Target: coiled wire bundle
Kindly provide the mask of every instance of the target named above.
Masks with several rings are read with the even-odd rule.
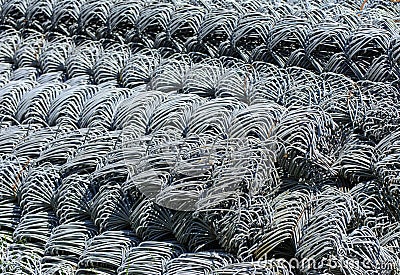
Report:
[[[394,2],[372,0],[360,4],[349,1],[180,1],[8,1],[1,1],[0,70],[0,197],[1,274],[342,274],[395,274],[399,272],[399,152],[398,148],[400,59],[398,17],[400,5]],[[311,267],[296,263],[313,260]]]

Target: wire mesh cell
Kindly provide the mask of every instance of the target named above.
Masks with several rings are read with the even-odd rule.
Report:
[[[65,71],[65,61],[68,55],[72,48],[72,41],[66,37],[60,36],[53,39],[46,40],[43,44],[42,50],[39,56],[38,62],[41,69],[43,73],[47,73],[59,71]]]
[[[0,171],[1,176],[0,185],[0,198],[2,202],[13,201],[17,200],[17,192],[23,179],[26,175],[28,170],[28,166],[30,162],[28,158],[20,157],[16,157],[12,155],[3,155],[0,161]]]
[[[0,45],[1,43],[0,58],[1,62],[8,63],[13,63],[13,57],[16,50],[17,50],[22,38],[20,34],[15,29],[11,28],[8,29],[3,31],[1,35],[0,36]]]
[[[13,71],[13,73],[10,78],[10,81],[19,81],[24,82],[22,81],[31,80],[34,84],[34,81],[36,81],[38,77],[38,72],[37,68],[33,67],[21,67],[23,68],[19,68]]]
[[[57,135],[43,150],[40,155],[35,161],[38,163],[49,162],[53,164],[57,164],[61,165],[66,163],[68,159],[74,154],[77,148],[84,144],[87,139],[89,139],[90,135],[89,129],[81,129],[67,132],[60,131]]]
[[[36,245],[29,245],[22,243],[16,243],[9,246],[7,251],[4,255],[5,260],[1,266],[1,270],[3,274],[19,274],[30,273],[32,274],[40,270],[40,259],[43,254],[43,250],[40,248],[34,246]]]
[[[80,146],[76,148],[73,154],[62,167],[61,173],[65,176],[73,174],[89,174],[95,170],[97,166],[110,150],[114,149],[119,141],[120,133],[118,130],[113,132],[107,132],[103,135],[92,136],[92,140],[86,140],[86,142]]]
[[[105,25],[110,8],[113,3],[106,1],[86,1],[81,5],[79,12],[78,25],[77,32],[85,34],[92,38],[96,38],[98,33],[104,31]]]
[[[50,163],[43,163],[45,164],[29,168],[28,172],[25,172],[22,183],[18,186],[17,193],[19,205],[25,209],[33,209],[52,210],[52,202],[53,194],[56,184],[60,177],[59,173],[60,167],[51,165]]]
[[[35,209],[30,209],[30,207],[26,207],[27,210],[23,210],[21,219],[13,234],[13,237],[16,242],[28,242],[33,243],[43,248],[50,237],[52,232],[51,230],[58,225],[58,220],[56,216],[50,211],[46,211]]]
[[[46,244],[45,249],[45,254],[54,256],[61,255],[69,255],[73,256],[78,257],[82,254],[85,249],[85,241],[93,237],[97,234],[97,230],[95,226],[89,220],[84,222],[73,222],[65,224],[60,225],[55,227],[49,239]]]
[[[75,222],[83,222],[90,219],[90,201],[93,197],[95,192],[91,189],[89,176],[83,176],[74,174],[67,177],[63,178],[53,193],[51,204],[54,211],[59,219],[60,224],[65,224]]]
[[[25,94],[21,99],[16,108],[15,118],[22,123],[27,124],[34,122],[39,123],[46,125],[47,118],[49,111],[51,103],[61,92],[64,89],[68,86],[62,83],[57,84],[54,83],[50,84],[39,85]]]
[[[90,208],[91,218],[94,222],[99,228],[100,232],[111,230],[120,230],[130,228],[130,212],[131,208],[134,203],[129,198],[129,197],[122,193],[121,187],[115,183],[114,184],[110,182],[110,183],[100,186],[99,190],[93,198],[90,204]]]
[[[10,232],[13,232],[18,225],[21,217],[21,208],[16,204],[12,202],[7,202],[5,201],[0,204],[0,211],[1,215],[0,222],[2,229],[2,230],[6,230]]]
[[[82,111],[86,102],[96,94],[99,90],[98,86],[92,85],[75,85],[62,90],[55,99],[51,101],[47,119],[49,125],[53,126],[63,124],[69,124],[73,127],[78,127],[77,123],[80,117]]]
[[[95,269],[106,270],[108,269],[110,273],[114,272],[121,266],[123,254],[132,247],[135,247],[141,242],[131,231],[125,230],[119,231],[107,231],[87,241],[87,247],[81,257],[79,263],[79,268],[86,268],[95,267]],[[109,246],[111,242],[113,246]]]
[[[141,242],[139,246],[131,248],[124,256],[122,265],[118,269],[118,275],[127,274],[147,274],[150,272],[154,274],[163,274],[164,269],[167,262],[173,258],[177,257],[185,251],[180,245],[172,242],[159,242],[151,241],[153,242],[146,241],[148,242]]]
[[[42,32],[47,30],[51,23],[51,17],[53,10],[53,2],[49,0],[35,0],[31,1],[26,9],[25,20],[27,21],[25,26],[30,29],[35,29]]]
[[[100,128],[108,130],[113,129],[112,125],[118,108],[122,101],[128,98],[134,94],[135,90],[130,89],[118,88],[110,88],[108,89],[100,89],[100,93],[92,97],[85,103],[81,112],[80,117],[78,121],[78,126],[81,128]]]
[[[5,85],[0,89],[0,103],[2,107],[0,107],[0,113],[3,121],[16,120],[15,116],[18,109],[18,105],[24,96],[26,94],[36,85],[35,81],[27,80],[23,80],[19,81],[12,81]]]

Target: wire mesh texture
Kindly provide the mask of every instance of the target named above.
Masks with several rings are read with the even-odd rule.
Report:
[[[400,274],[400,2],[395,0],[273,0],[183,0],[177,1],[121,0],[0,0],[0,274],[112,274],[121,275],[154,274],[159,275],[312,274]]]

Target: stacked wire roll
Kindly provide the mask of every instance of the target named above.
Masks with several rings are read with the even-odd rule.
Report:
[[[390,0],[348,1],[235,1],[183,1],[1,0],[0,5],[0,268],[2,274],[225,274],[398,274],[400,270],[400,126],[400,4]]]

